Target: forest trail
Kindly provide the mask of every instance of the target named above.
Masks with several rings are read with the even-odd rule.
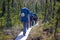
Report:
[[[25,36],[23,36],[23,31],[21,31],[15,40],[26,40],[27,39],[30,32],[32,28],[38,25],[40,23],[36,22],[38,23],[36,24],[30,28],[28,28],[28,29]]]

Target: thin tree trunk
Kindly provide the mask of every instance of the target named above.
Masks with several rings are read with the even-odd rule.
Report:
[[[57,40],[56,36],[58,25],[58,18],[56,18],[56,21],[55,30],[54,34],[55,40]],[[55,12],[56,0],[54,0],[54,2],[53,7],[54,5],[52,17],[53,19],[54,17]]]
[[[14,0],[12,0],[12,5],[11,5],[13,8],[13,4]]]
[[[37,3],[36,1],[35,7],[35,11],[37,14]]]
[[[53,0],[54,4],[52,5],[54,6],[53,9],[52,18],[54,18],[55,9],[56,1],[57,0]]]
[[[7,0],[8,4],[7,13],[7,21],[6,25],[7,27],[11,26],[11,22],[10,13],[10,9],[9,11],[10,7],[9,4],[10,0]]]
[[[4,15],[5,11],[5,1],[3,0],[2,5],[2,14],[0,14],[0,18],[1,17]],[[1,28],[2,26],[2,17],[0,21],[1,21]]]
[[[44,18],[44,22],[46,22],[46,11],[47,5],[46,7],[47,4],[47,0],[46,0],[45,5],[45,11]]]
[[[1,17],[4,15],[5,11],[5,1],[3,0],[2,7],[2,12]]]

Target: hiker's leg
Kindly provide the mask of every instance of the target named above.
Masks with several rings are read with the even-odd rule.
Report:
[[[29,27],[29,23],[27,21],[26,26],[28,30]]]
[[[30,28],[32,25],[32,21],[30,21]]]
[[[34,24],[34,20],[32,20],[32,27]]]
[[[24,26],[23,29],[23,35],[25,36],[27,25],[28,24],[24,22],[23,25]]]

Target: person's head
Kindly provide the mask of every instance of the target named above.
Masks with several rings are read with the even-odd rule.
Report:
[[[21,10],[21,13],[27,13],[28,14],[29,13],[29,9],[25,7],[24,6]]]

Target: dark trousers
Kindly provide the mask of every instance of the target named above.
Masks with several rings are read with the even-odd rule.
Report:
[[[30,27],[34,25],[34,21],[32,19],[30,22]]]
[[[27,27],[28,29],[28,24],[29,23],[25,22],[23,24],[24,28],[23,26],[23,35],[25,35],[26,31]]]

